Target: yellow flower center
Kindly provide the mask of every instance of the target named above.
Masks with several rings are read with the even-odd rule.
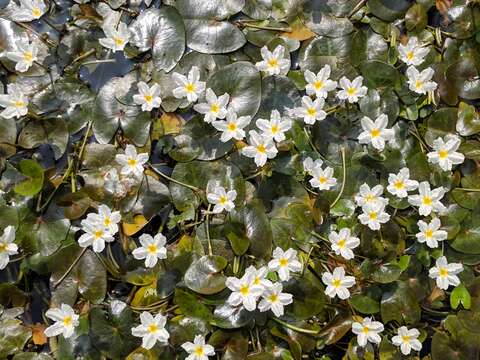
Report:
[[[132,158],[128,159],[128,165],[132,166],[132,167],[137,165],[137,160]]]
[[[430,238],[433,236],[433,231],[430,229],[429,229],[425,231],[425,237]]]
[[[354,96],[355,95],[357,90],[355,90],[357,89],[353,87],[349,87],[348,89],[347,87],[347,94],[351,96]]]
[[[194,354],[199,357],[205,356],[204,355],[204,351],[203,346],[199,346],[195,347]]]
[[[366,334],[370,332],[370,330],[368,326],[363,326],[362,332]]]
[[[278,296],[277,294],[273,294],[269,296],[269,301],[273,303],[278,301]]]
[[[72,316],[70,315],[64,317],[63,322],[64,326],[71,326],[73,321],[72,320]]]
[[[104,223],[105,226],[107,226],[111,224],[111,222],[110,218],[106,217],[108,218],[105,218]]]
[[[413,51],[409,51],[406,53],[406,57],[408,60],[412,60],[414,57],[414,53]]]
[[[33,16],[37,18],[41,16],[42,14],[42,10],[41,12],[40,8],[36,7],[32,9],[32,12]]]
[[[424,196],[423,199],[423,204],[426,205],[431,205],[432,203],[432,199],[428,196]]]
[[[0,243],[0,253],[5,251],[7,247],[7,244],[5,243]]]
[[[249,294],[250,290],[248,285],[242,285],[239,291],[243,296],[245,296]]]
[[[32,52],[28,51],[25,51],[23,55],[23,59],[28,62],[31,62],[33,60],[33,56]]]
[[[327,182],[327,178],[324,176],[320,176],[319,179],[318,179],[321,184],[325,184]]]
[[[404,342],[408,342],[410,341],[410,337],[408,335],[404,335],[403,337],[402,335],[402,341]]]
[[[439,158],[443,159],[447,158],[448,154],[448,151],[444,150],[441,150],[437,153],[439,154]]]
[[[310,116],[315,116],[317,112],[315,108],[312,107],[307,109],[307,114]]]
[[[102,230],[98,230],[94,232],[94,236],[96,240],[97,239],[99,238],[103,235],[103,231]]]
[[[377,218],[377,213],[372,211],[372,212],[369,213],[369,216],[370,220],[376,220]]]
[[[153,244],[149,244],[148,247],[148,252],[152,254],[156,254],[157,250],[157,245]]]
[[[185,90],[190,93],[191,93],[195,91],[195,84],[191,83],[187,83],[185,86]]]
[[[449,272],[448,273],[448,269],[442,267],[440,268],[439,269],[439,274],[441,277],[445,277],[448,276]]]
[[[417,89],[421,89],[423,86],[423,82],[420,80],[416,80],[415,83],[415,88]]]
[[[284,258],[281,258],[279,261],[279,265],[282,267],[284,267],[288,265],[288,259]]]
[[[260,278],[257,276],[256,275],[254,282],[253,281],[254,285],[260,285]]]
[[[119,46],[120,46],[124,45],[124,40],[118,37],[114,37],[113,39],[116,45]]]
[[[342,238],[344,239],[340,239],[337,244],[338,247],[343,248],[346,246],[346,239]]]
[[[151,102],[153,99],[154,98],[150,95],[145,95],[144,98],[146,102]]]
[[[227,127],[229,131],[235,131],[237,129],[237,125],[234,123],[228,123]]]
[[[266,152],[266,148],[265,148],[264,144],[260,144],[257,146],[257,150],[259,153],[263,153],[262,154]]]
[[[278,132],[279,130],[279,129],[278,125],[272,125],[271,128],[271,132],[274,134]]]
[[[404,182],[400,180],[399,180],[394,183],[394,187],[399,190],[404,188]]]
[[[368,202],[373,201],[375,198],[375,196],[371,194],[369,194],[365,196],[365,201]]]
[[[221,196],[219,200],[220,205],[221,204],[225,204],[228,200],[226,196]]]
[[[268,67],[277,67],[278,65],[278,60],[276,58],[272,58],[270,59],[269,59],[267,63],[268,63]]]
[[[25,102],[24,102],[20,100],[14,102],[14,106],[17,108],[21,108],[26,106]]]
[[[319,80],[315,81],[313,85],[316,90],[320,90],[323,86],[323,82]]]
[[[149,325],[148,326],[147,330],[149,333],[153,333],[157,332],[158,328],[159,327],[155,324],[151,324]]]
[[[339,279],[334,279],[332,282],[333,287],[337,288],[341,286],[341,280]]]
[[[210,108],[210,112],[214,113],[218,113],[219,109],[219,105],[215,103],[213,104],[212,104]]]
[[[374,129],[372,129],[370,133],[372,138],[375,138],[379,136],[380,134],[380,130],[376,128]]]

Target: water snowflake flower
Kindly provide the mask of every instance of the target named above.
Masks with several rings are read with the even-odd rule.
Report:
[[[148,312],[145,311],[140,314],[140,318],[141,324],[138,326],[131,329],[131,332],[133,336],[142,338],[142,347],[148,350],[152,348],[158,342],[161,344],[166,344],[170,336],[165,327],[167,320],[166,316],[161,315],[163,314],[158,314],[154,317]]]
[[[262,61],[256,63],[255,65],[259,71],[265,72],[269,75],[286,75],[290,68],[290,59],[284,57],[285,53],[285,49],[283,45],[278,45],[273,52],[269,51],[267,47],[263,46],[261,49],[261,55],[263,59]]]
[[[79,315],[75,314],[74,310],[69,305],[65,304],[61,304],[60,308],[53,308],[46,311],[45,316],[55,321],[55,323],[44,330],[45,336],[50,337],[56,336],[62,334],[64,338],[68,338],[72,336],[76,327],[79,325]]]
[[[154,267],[159,259],[167,259],[167,250],[165,246],[166,242],[166,237],[159,233],[153,237],[148,234],[143,234],[138,238],[142,246],[133,250],[132,254],[135,259],[145,259],[145,266],[149,268]]]

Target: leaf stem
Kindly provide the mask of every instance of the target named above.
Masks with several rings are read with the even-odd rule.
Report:
[[[208,242],[208,252],[211,257],[213,255],[213,251],[211,242],[209,224],[209,218],[211,206],[211,204],[209,204],[207,210],[205,219],[206,219],[205,223],[207,240]]]
[[[69,274],[72,270],[77,264],[86,251],[87,251],[88,247],[85,247],[73,262],[68,268],[58,281],[53,284],[53,289],[54,289],[60,285]]]
[[[314,330],[301,328],[291,324],[285,322],[277,318],[272,318],[274,321],[290,329],[300,333],[311,334],[318,334],[319,331],[318,330]]]
[[[160,171],[154,168],[153,165],[149,164],[149,168],[157,174],[166,179],[181,186],[183,186],[190,189],[195,192],[201,192],[201,189],[192,185],[187,184],[172,178],[166,175]]]
[[[343,194],[345,186],[346,180],[346,159],[345,148],[343,145],[341,148],[342,163],[343,173],[342,183],[340,191],[336,198],[330,206],[330,208],[333,208],[339,200]]]
[[[286,27],[274,27],[257,25],[249,23],[241,23],[242,26],[247,27],[264,30],[276,31],[289,32],[289,33],[293,31],[292,30],[290,27],[284,28]]]
[[[468,188],[455,188],[456,190],[468,192],[480,192],[480,189]]]

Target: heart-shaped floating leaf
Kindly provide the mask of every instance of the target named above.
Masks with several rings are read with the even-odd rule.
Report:
[[[213,256],[204,256],[193,262],[185,273],[184,280],[187,287],[196,292],[201,294],[208,295],[218,293],[226,287],[225,282],[226,278],[221,272],[227,265],[227,260],[220,256],[211,255]]]

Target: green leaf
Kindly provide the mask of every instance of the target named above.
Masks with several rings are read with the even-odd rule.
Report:
[[[222,21],[241,10],[244,5],[244,0],[212,0],[207,3],[201,0],[178,0],[174,4],[182,16],[186,27],[187,42],[187,46],[196,51],[209,54],[233,52],[243,46],[246,41],[242,32],[235,26],[227,21]]]
[[[369,61],[361,64],[360,68],[361,72],[364,77],[366,81],[366,85],[371,88],[393,87],[400,82],[400,75],[397,69],[391,65],[387,63],[379,61]]]
[[[0,349],[3,356],[11,355],[17,353],[22,352],[25,345],[30,338],[32,333],[30,329],[22,325],[22,321],[15,319],[5,319],[0,322]]]
[[[419,4],[413,4],[409,9],[405,15],[405,22],[406,26],[409,31],[415,30],[416,32],[423,30],[426,26],[428,22],[428,18],[426,10],[423,5]]]
[[[21,195],[30,197],[35,195],[41,191],[43,185],[44,177],[44,169],[34,160],[29,159],[25,159],[19,162],[19,170],[26,179],[16,185],[14,189],[16,193]]]
[[[168,72],[176,65],[183,55],[185,48],[185,27],[181,16],[175,8],[168,6],[162,6],[160,9],[152,8],[143,11],[130,26],[133,36],[130,42],[142,51],[152,50],[152,57],[154,65],[157,70],[164,70]]]
[[[254,65],[248,62],[243,61],[239,61],[224,67],[212,74],[207,83],[207,88],[211,88],[215,93],[218,96],[228,93],[233,100],[230,105],[239,116],[254,116],[259,109],[262,91],[261,86],[261,79],[260,74]]]
[[[225,282],[226,278],[221,272],[227,265],[227,260],[220,256],[204,256],[192,263],[185,274],[184,279],[186,286],[197,293],[208,295],[218,293],[226,287]]]
[[[468,136],[476,134],[480,132],[480,114],[476,111],[474,106],[467,104],[463,102],[460,102],[458,110],[458,119],[456,125],[456,129],[458,133],[462,136]]]
[[[367,5],[370,11],[376,16],[383,20],[390,22],[399,18],[404,15],[407,10],[410,6],[411,2],[407,0],[368,0]]]
[[[383,293],[381,301],[381,311],[382,321],[385,323],[392,320],[395,320],[400,323],[414,324],[420,320],[421,310],[416,297],[414,293],[405,282],[397,282],[391,286],[388,290]]]
[[[357,295],[352,295],[350,302],[355,309],[360,312],[364,314],[374,314],[380,311],[380,303],[377,301],[368,296],[359,294],[355,294]]]
[[[464,308],[468,310],[471,306],[471,298],[470,294],[467,289],[463,284],[460,284],[460,285],[454,288],[450,295],[450,304],[453,309],[457,309],[460,304],[461,303],[463,307]]]

